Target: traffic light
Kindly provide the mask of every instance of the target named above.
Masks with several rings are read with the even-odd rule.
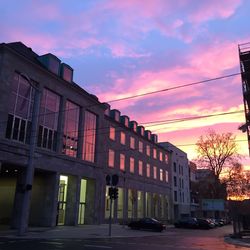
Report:
[[[110,197],[110,199],[117,199],[118,197],[118,188],[113,187],[109,187],[109,193],[108,193]]]

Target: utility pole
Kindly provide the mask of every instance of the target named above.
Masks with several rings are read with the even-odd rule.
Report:
[[[37,131],[39,111],[40,104],[41,92],[38,87],[33,84],[29,77],[24,74],[20,75],[25,78],[29,83],[31,87],[35,90],[34,102],[33,107],[31,121],[30,146],[29,145],[28,161],[27,166],[25,170],[25,175],[23,183],[21,190],[20,190],[22,194],[22,198],[20,214],[20,219],[18,227],[18,235],[23,235],[27,232],[28,228],[28,223],[30,207],[32,187],[33,183],[34,175],[34,164],[33,166],[34,155],[36,144]]]

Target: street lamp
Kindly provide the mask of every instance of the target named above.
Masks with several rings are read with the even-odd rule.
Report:
[[[25,170],[24,183],[23,182],[21,193],[22,191],[22,198],[20,214],[20,218],[18,228],[18,234],[21,235],[25,234],[28,228],[28,224],[30,205],[32,187],[34,176],[34,166],[33,164],[36,142],[37,133],[38,119],[41,94],[39,87],[35,86],[30,79],[26,74],[21,73],[20,75],[27,80],[31,87],[35,90],[34,101],[31,120],[30,147],[29,145],[28,161],[27,166]]]

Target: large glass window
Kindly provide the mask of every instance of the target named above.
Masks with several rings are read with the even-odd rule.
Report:
[[[11,94],[9,100],[8,120],[6,130],[6,138],[16,140],[25,143],[29,143],[30,141],[31,118],[34,99],[34,90],[28,80],[19,73],[14,73],[14,75],[11,87]]]
[[[150,146],[148,144],[146,147],[146,153],[149,157],[150,155]]]
[[[60,100],[60,96],[54,93],[47,89],[44,89],[41,101],[40,109],[39,122],[38,138],[37,142],[37,146],[49,149],[56,150],[57,127],[58,123],[58,119]]]
[[[160,181],[163,181],[163,169],[160,169]]]
[[[110,127],[110,137],[109,135],[110,139],[115,140],[115,127],[111,126]]]
[[[95,155],[96,137],[96,130],[97,116],[94,114],[88,111],[85,111],[85,120],[84,129],[83,148],[83,160],[89,161],[90,162],[94,162],[95,160]]]
[[[153,168],[153,178],[156,179],[157,179],[157,167],[155,165]]]
[[[157,157],[157,151],[154,147],[153,152],[153,158],[156,159]]]
[[[130,172],[133,173],[134,173],[134,158],[132,157],[130,157]]]
[[[143,153],[143,142],[141,141],[139,141],[139,152]]]
[[[126,136],[124,132],[121,132],[120,135],[120,143],[124,145],[125,145],[126,141]]]
[[[163,161],[163,154],[160,150],[159,155],[159,160],[162,161]]]
[[[131,149],[135,149],[135,138],[134,137],[130,137],[130,147]]]
[[[125,155],[124,154],[120,154],[120,170],[125,171]]]
[[[108,166],[114,168],[115,153],[114,150],[109,149],[109,154],[108,158],[109,156],[108,161]]]
[[[63,146],[63,153],[69,156],[76,157],[77,153],[78,141],[78,131],[79,117],[79,113],[80,107],[75,104],[69,101],[66,102],[65,115],[64,129]]]
[[[147,177],[149,178],[150,176],[150,164],[147,163],[146,168]]]
[[[143,173],[143,162],[140,160],[139,159],[138,165],[139,171],[139,175],[141,175],[142,177]]]
[[[169,175],[167,169],[165,172],[165,181],[168,182],[169,182]]]

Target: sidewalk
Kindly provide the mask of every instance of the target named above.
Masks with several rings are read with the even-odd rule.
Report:
[[[93,225],[71,226],[59,226],[55,228],[29,228],[29,231],[23,236],[18,236],[18,232],[15,230],[6,230],[0,231],[0,237],[9,238],[32,239],[64,239],[99,238],[109,238],[109,224],[102,224],[100,225]],[[157,235],[161,235],[165,234],[167,230],[162,232],[162,233],[150,231],[136,230],[132,230],[126,226],[121,225],[117,224],[112,224],[111,231],[111,237],[137,237]],[[171,225],[168,227],[172,227]]]

